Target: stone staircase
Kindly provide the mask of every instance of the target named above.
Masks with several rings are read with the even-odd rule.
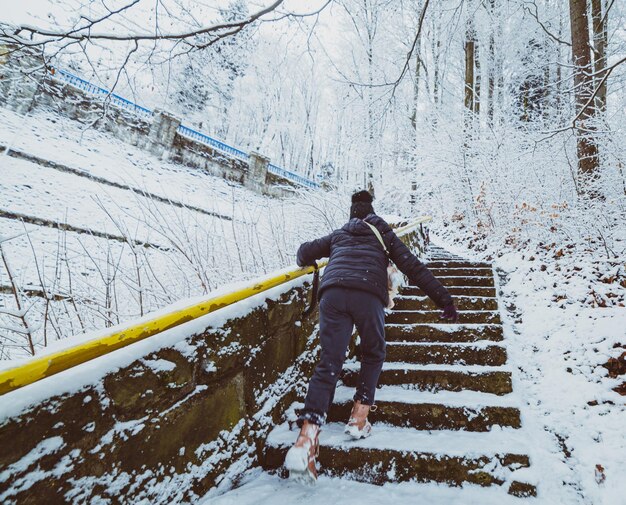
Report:
[[[319,462],[322,474],[376,484],[407,481],[444,483],[455,487],[468,483],[484,486],[499,486],[515,496],[536,496],[536,487],[528,481],[528,440],[521,429],[520,411],[512,394],[512,382],[498,309],[493,272],[489,264],[468,261],[433,246],[429,252],[428,266],[451,292],[460,311],[459,324],[441,323],[439,309],[416,287],[410,286],[403,289],[386,321],[387,357],[381,376],[377,396],[378,410],[370,416],[374,430],[370,438],[354,442],[342,432],[349,415],[360,363],[348,360],[320,439]],[[267,440],[264,469],[281,471],[285,453],[297,437],[293,425],[287,422],[274,429]]]

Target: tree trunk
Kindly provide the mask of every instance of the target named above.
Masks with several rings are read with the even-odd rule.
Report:
[[[556,98],[555,102],[557,109],[560,109],[561,104],[565,101],[562,96],[564,92],[563,89],[562,64],[563,60],[562,51],[562,44],[556,44],[557,48],[557,57],[556,80]],[[564,26],[563,17],[563,13],[562,9],[559,9],[559,21],[558,38],[562,39],[563,30]]]
[[[474,105],[473,112],[478,115],[480,112],[481,84],[481,71],[480,60],[479,45],[475,40],[474,45]]]
[[[599,87],[595,101],[596,110],[602,112],[606,111],[607,88],[606,81],[600,84],[600,82],[606,73],[602,71],[606,66],[606,50],[608,41],[607,28],[608,16],[605,18],[606,9],[604,8],[602,0],[591,0],[591,4],[594,50],[594,70],[596,82]]]
[[[468,21],[468,28],[466,32],[465,51],[465,84],[464,103],[467,111],[472,112],[474,111],[474,61],[475,43],[473,35],[473,30],[471,26],[471,21]]]
[[[417,128],[417,119],[419,96],[420,79],[421,63],[421,35],[418,39],[415,51],[416,51],[415,65],[416,65],[414,78],[413,101],[413,108],[411,116],[411,123],[414,130],[418,129]]]
[[[593,80],[591,60],[591,51],[586,0],[569,0],[572,47],[572,59],[574,67],[574,81],[576,108],[578,119],[576,123],[577,149],[579,175],[588,178],[597,176],[599,165],[598,148],[593,135],[594,106],[589,103],[593,92]],[[587,192],[583,182],[582,191],[591,196],[595,196],[593,190]]]
[[[441,78],[440,65],[440,56],[441,42],[439,38],[439,32],[437,32],[437,42],[432,41],[433,63],[433,102],[436,108],[440,102],[440,82]]]
[[[495,84],[496,63],[495,42],[495,36],[494,32],[495,28],[492,23],[489,41],[489,58],[488,75],[487,120],[491,126],[493,123],[494,114]],[[491,2],[491,13],[493,13],[493,0]],[[491,20],[494,21],[492,16]]]
[[[471,12],[469,12],[466,24],[465,49],[465,84],[464,103],[470,118],[479,111],[480,73],[479,52],[474,23]],[[468,3],[470,10],[473,3]]]

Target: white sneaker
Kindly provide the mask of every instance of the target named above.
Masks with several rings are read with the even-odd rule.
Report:
[[[289,472],[289,478],[298,482],[313,484],[317,481],[317,476],[316,459],[319,453],[319,434],[320,428],[318,425],[304,421],[299,435],[294,445],[289,450],[285,458],[284,466]]]
[[[356,440],[369,437],[372,432],[372,426],[367,417],[370,411],[375,411],[377,407],[363,404],[358,400],[354,402],[354,403],[349,420],[345,428],[345,433],[349,435]]]

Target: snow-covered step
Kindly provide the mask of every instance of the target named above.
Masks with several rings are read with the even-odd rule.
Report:
[[[443,431],[428,432],[379,424],[372,436],[364,440],[352,441],[344,432],[344,423],[331,423],[324,426],[320,435],[320,448],[318,460],[323,474],[342,477],[348,479],[378,484],[409,481],[424,482],[434,481],[457,486],[468,482],[483,486],[496,485],[512,485],[519,470],[529,467],[528,444],[532,441],[520,430],[509,428],[494,428],[489,432]],[[287,449],[293,444],[297,435],[297,431],[290,431],[287,422],[272,431],[267,439],[264,465],[265,469],[278,469],[282,467]],[[533,486],[523,487],[529,495],[535,492]],[[519,489],[519,483],[513,487]]]
[[[421,391],[397,385],[383,385],[376,389],[376,401],[398,401],[404,403],[434,403],[449,406],[460,407],[467,406],[473,408],[479,408],[489,406],[520,408],[519,399],[516,395],[501,395],[466,390],[458,392],[441,390],[436,392],[426,391]],[[335,401],[352,400],[356,388],[339,385],[335,392]],[[300,407],[304,404],[293,404]]]
[[[274,505],[278,504],[299,505],[385,505],[393,504],[457,505],[518,505],[522,503],[518,497],[507,494],[507,489],[499,486],[483,487],[478,485],[450,486],[443,486],[435,482],[429,483],[405,482],[383,486],[322,475],[314,486],[304,486],[292,482],[272,473],[255,471],[244,478],[241,486],[222,495],[212,497],[207,501],[200,500],[198,505]]]
[[[492,276],[493,272],[492,268],[488,267],[469,268],[465,267],[449,267],[445,268],[437,267],[430,267],[429,265],[429,270],[436,276],[479,276],[477,277],[486,276]]]
[[[438,279],[444,286],[457,286],[462,287],[473,286],[494,287],[494,280],[492,276],[488,277],[480,276],[439,276]]]
[[[428,268],[491,268],[491,265],[489,263],[481,262],[476,262],[465,260],[436,260],[432,258],[425,262],[425,263]]]
[[[502,326],[497,324],[452,324],[448,323],[438,324],[393,324],[387,323],[385,327],[386,339],[389,342],[397,341],[404,342],[473,342],[484,340],[495,341],[499,341],[503,340],[503,333]]]
[[[385,363],[379,379],[379,385],[406,385],[422,391],[437,391],[442,390],[455,391],[470,390],[502,395],[512,392],[511,372],[501,367],[469,366],[453,365],[418,365],[407,363]],[[345,363],[342,379],[343,383],[350,387],[356,387],[359,379],[358,372],[360,363]]]
[[[435,403],[457,407],[461,407],[468,406],[473,408],[477,408],[489,406],[500,407],[512,407],[519,408],[520,406],[518,397],[514,395],[507,395],[501,396],[488,393],[482,393],[478,391],[462,391],[458,392],[452,391],[418,391],[414,389],[401,386],[381,386],[376,389],[376,400],[397,401],[405,403]],[[356,389],[341,385],[338,385],[335,394],[335,401],[343,400],[352,398]]]
[[[468,296],[454,296],[454,302],[458,310],[498,310],[498,305],[497,299],[490,297]],[[426,296],[414,296],[399,295],[394,300],[394,310],[437,310],[438,308],[434,302]]]
[[[404,361],[410,363],[421,363],[483,365],[497,366],[505,364],[507,359],[506,348],[496,345],[474,345],[465,343],[459,344],[405,343],[398,343],[390,342],[387,346],[387,360],[391,362],[398,361]]]
[[[440,254],[429,254],[428,257],[430,261],[466,261],[466,259],[459,256],[454,255]]]
[[[518,408],[498,401],[500,397],[483,393],[483,398],[473,398],[466,396],[468,392],[452,393],[448,392],[448,397],[440,394],[422,393],[397,386],[384,386],[385,392],[378,391],[376,399],[377,411],[370,413],[369,419],[376,427],[380,424],[413,428],[419,430],[453,430],[488,431],[495,426],[505,426],[516,428],[521,427],[520,412]],[[328,422],[347,422],[353,404],[354,388],[339,386],[336,392],[334,401],[328,413]],[[456,394],[459,398],[449,397]]]
[[[495,298],[496,294],[495,286],[453,286],[447,285],[446,287],[452,296],[475,296]],[[425,296],[424,292],[416,286],[406,286],[400,289],[400,294],[412,296]]]
[[[435,323],[442,322],[441,315],[441,310],[426,311],[412,310],[395,310],[387,315],[385,319],[387,323],[398,324]],[[459,312],[459,323],[484,324],[500,324],[501,322],[498,311],[482,311],[484,310],[472,311],[467,310]]]

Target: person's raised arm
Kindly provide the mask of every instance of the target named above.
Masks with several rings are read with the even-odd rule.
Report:
[[[390,258],[400,271],[406,275],[411,283],[419,287],[439,308],[443,309],[442,318],[451,320],[453,322],[458,321],[458,315],[452,297],[446,288],[436,279],[432,273],[409,249],[397,236],[393,231],[386,234],[389,241],[389,250]]]
[[[330,256],[330,247],[332,234],[331,234],[324,237],[308,242],[303,243],[299,248],[297,252],[297,264],[301,267],[310,265],[314,265],[316,260]]]

